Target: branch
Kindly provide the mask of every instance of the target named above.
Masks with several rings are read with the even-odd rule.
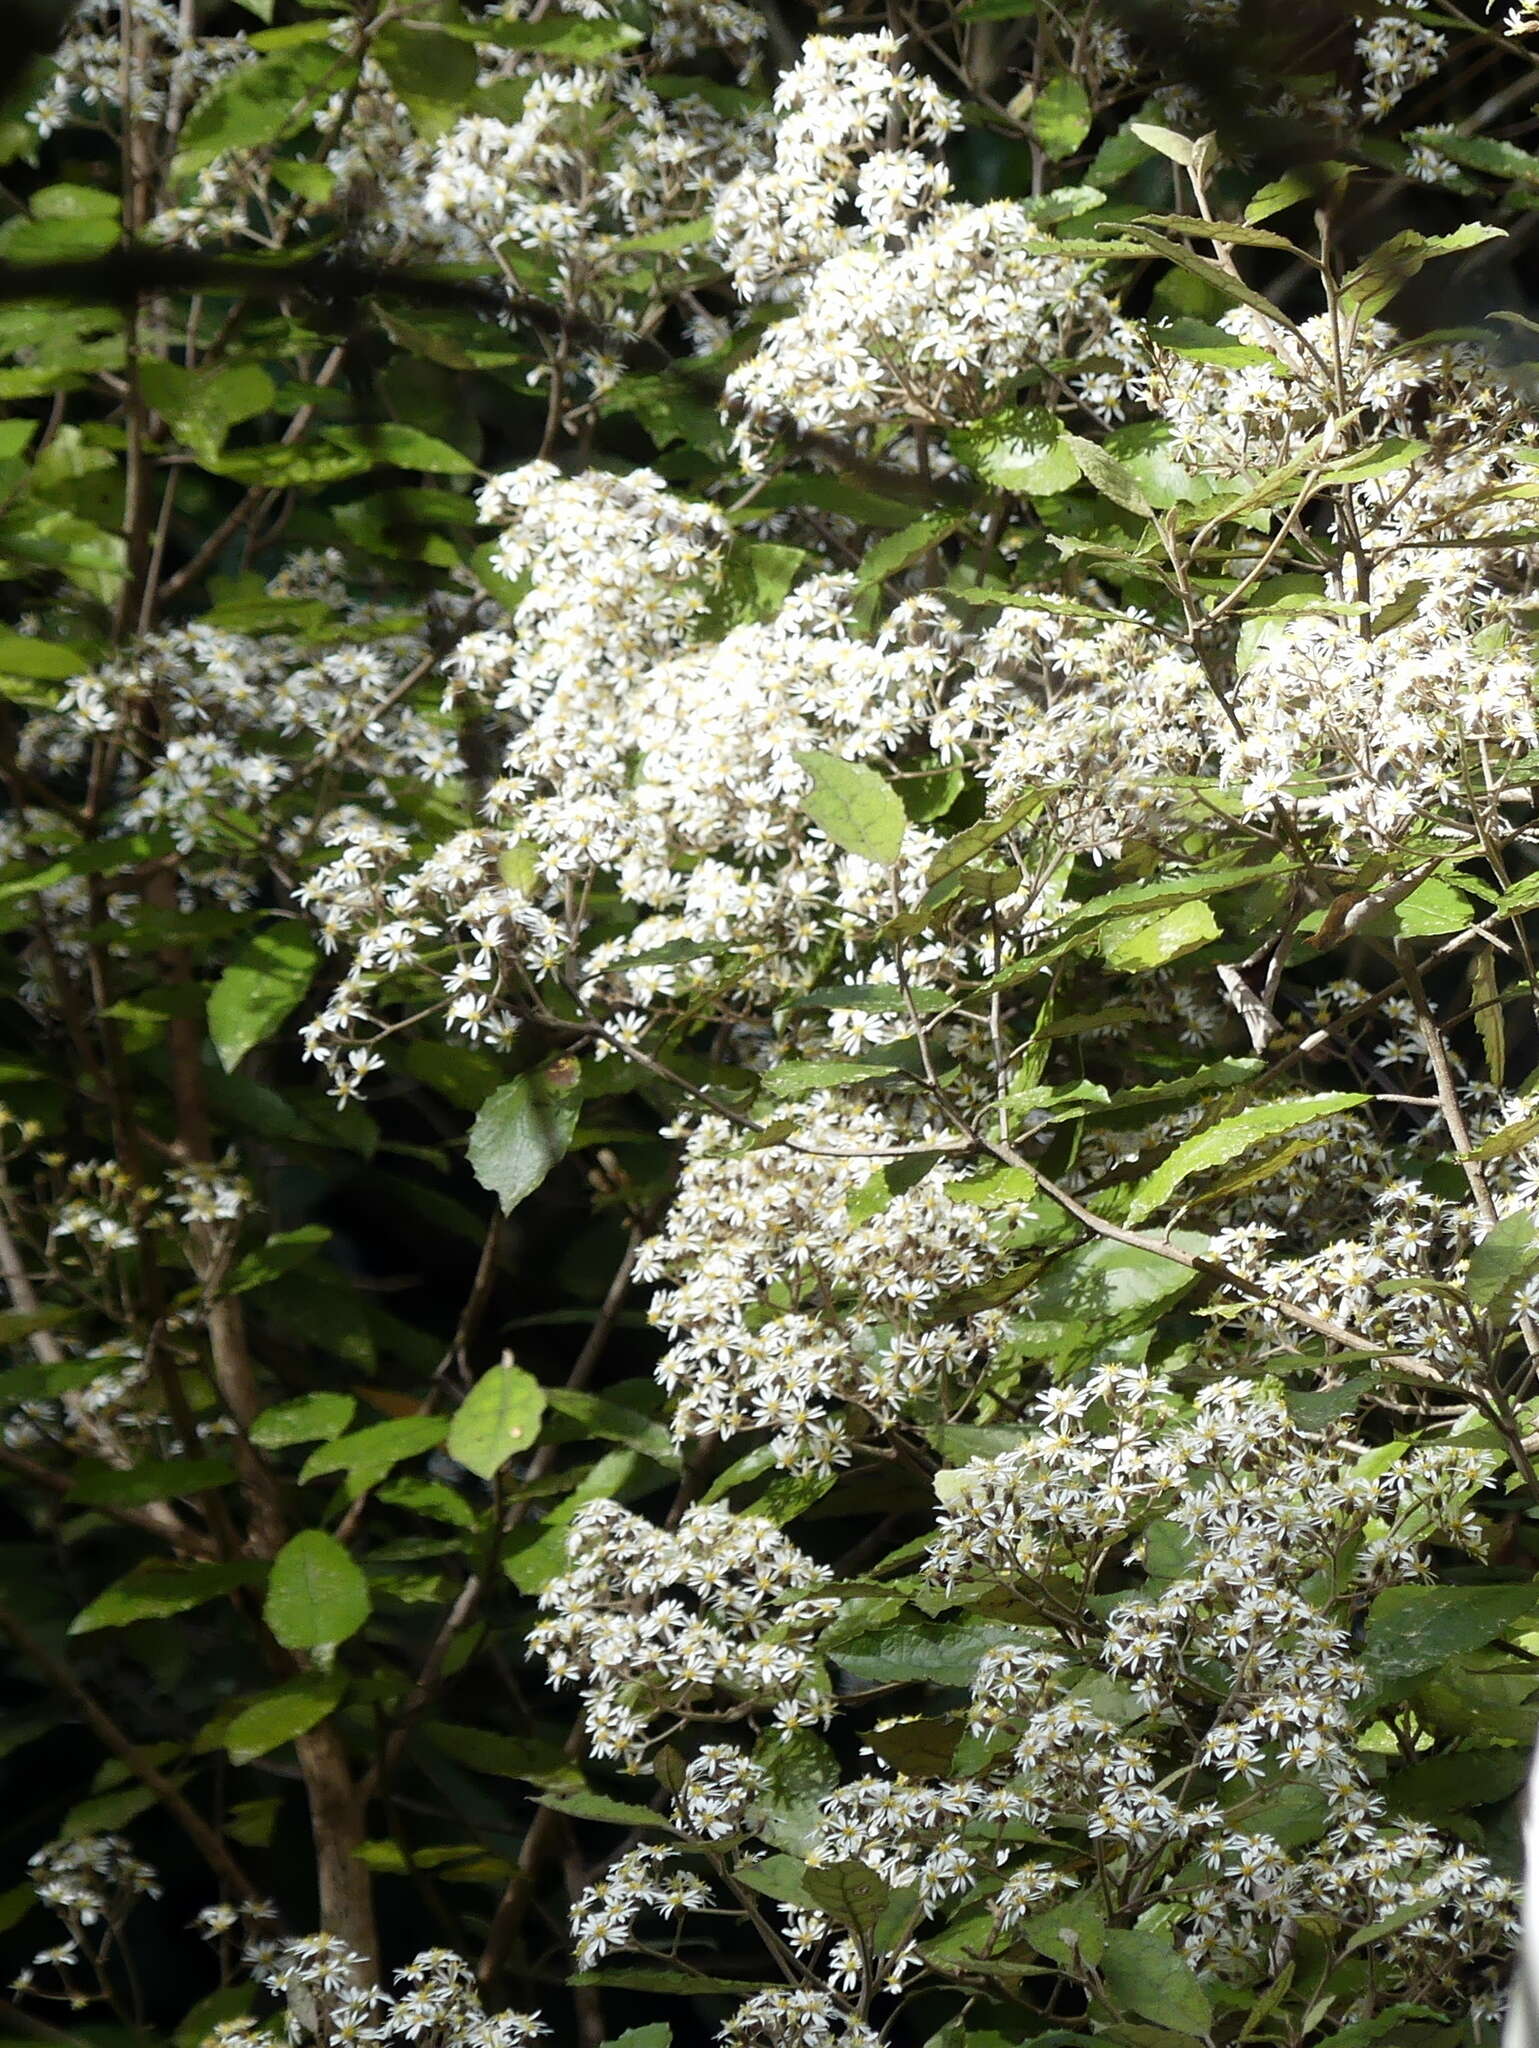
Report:
[[[238,1900],[253,1899],[262,1895],[221,1837],[175,1786],[128,1738],[70,1670],[34,1636],[4,1602],[0,1600],[0,1627],[56,1690],[75,1703],[102,1743],[153,1793]]]

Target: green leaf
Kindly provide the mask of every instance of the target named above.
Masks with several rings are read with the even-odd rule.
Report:
[[[605,393],[598,409],[603,413],[630,412],[637,417],[660,451],[677,443],[719,461],[723,451],[722,421],[714,406],[705,402],[697,390],[676,376],[631,374],[623,377]]]
[[[181,126],[175,170],[179,176],[197,171],[225,150],[261,148],[305,124],[325,93],[337,91],[357,72],[354,63],[323,43],[273,52],[222,74],[199,98]]]
[[[1051,77],[1036,91],[1027,114],[1027,126],[1049,159],[1060,161],[1073,154],[1089,132],[1092,118],[1090,103],[1084,87],[1071,73],[1064,72]]]
[[[817,1060],[787,1060],[767,1070],[760,1079],[766,1093],[786,1099],[793,1099],[885,1076],[900,1070],[894,1060],[852,1058]]]
[[[412,426],[386,421],[359,427],[326,428],[324,439],[338,450],[359,460],[364,467],[397,467],[434,473],[466,475],[476,473],[477,465],[459,449]]]
[[[723,569],[721,583],[700,625],[700,636],[705,640],[721,637],[738,626],[774,617],[780,610],[795,581],[810,560],[804,549],[774,543],[740,540],[733,545]]]
[[[312,441],[292,445],[280,443],[222,453],[216,458],[204,456],[202,466],[217,475],[248,485],[260,485],[280,490],[321,486],[356,476],[375,466],[368,452]]]
[[[839,1763],[828,1744],[812,1730],[772,1731],[761,1738],[754,1752],[754,1762],[765,1774],[767,1811],[758,1819],[758,1832],[778,1849],[804,1855],[821,1825],[821,1802],[837,1787],[840,1777]]]
[[[1465,931],[1475,920],[1469,898],[1448,883],[1434,877],[1422,882],[1406,896],[1369,919],[1360,929],[1367,935],[1374,937],[1425,937]]]
[[[604,2044],[604,2048],[672,2048],[673,2036],[671,2022],[659,2021],[629,2029],[623,2034]]]
[[[1052,496],[1072,488],[1083,474],[1073,439],[1050,410],[1037,406],[1006,407],[952,431],[947,439],[954,454],[984,481],[1000,489],[1023,495]]]
[[[800,798],[800,808],[835,845],[884,867],[891,867],[899,859],[906,821],[902,803],[890,785],[871,768],[819,750],[800,750],[794,758],[812,780],[812,788]]]
[[[535,1803],[575,1817],[609,1822],[626,1827],[645,1826],[672,1831],[671,1824],[665,1816],[638,1803],[621,1800],[585,1787],[557,1788],[544,1793]]]
[[[1498,1804],[1519,1791],[1528,1775],[1530,1755],[1526,1747],[1461,1748],[1443,1756],[1429,1757],[1395,1773],[1381,1784],[1382,1795],[1393,1812],[1415,1819],[1443,1823],[1452,1815],[1476,1807]]]
[[[0,1310],[0,1345],[10,1345],[39,1331],[58,1327],[72,1320],[81,1311],[63,1306],[30,1310]]]
[[[277,1405],[264,1411],[254,1419],[249,1432],[252,1442],[260,1448],[271,1450],[317,1441],[331,1441],[349,1426],[357,1405],[352,1397],[340,1393],[314,1392]]]
[[[140,380],[145,398],[198,456],[217,457],[232,426],[272,410],[277,400],[276,384],[259,364],[232,365],[207,372],[193,372],[151,357],[140,365]]]
[[[610,19],[590,20],[552,13],[537,21],[476,21],[476,38],[492,41],[505,48],[526,50],[585,61],[630,49],[643,40],[645,31],[629,23]]]
[[[939,1685],[960,1686],[970,1683],[985,1652],[995,1647],[1030,1646],[1038,1640],[1035,1633],[1010,1624],[967,1621],[931,1622],[900,1620],[843,1641],[829,1651],[832,1660],[855,1677],[874,1682],[925,1681]]]
[[[375,1424],[325,1444],[310,1454],[298,1474],[301,1485],[339,1471],[348,1475],[354,1495],[373,1487],[398,1464],[442,1444],[450,1426],[444,1416],[403,1416]]]
[[[1107,1239],[1098,1239],[1059,1256],[1035,1282],[1031,1296],[1032,1315],[1040,1320],[1090,1323],[1101,1333],[1125,1333],[1145,1326],[1195,1285],[1199,1275],[1184,1265],[1146,1249],[1122,1245]],[[1206,1239],[1194,1233],[1175,1231],[1168,1234],[1173,1246],[1196,1252],[1206,1248]]]
[[[576,1766],[568,1759],[559,1743],[532,1737],[513,1736],[429,1719],[423,1726],[423,1734],[429,1743],[472,1771],[531,1783],[556,1785],[576,1777]]]
[[[232,1270],[223,1291],[233,1295],[262,1287],[314,1258],[331,1239],[332,1232],[322,1225],[305,1225],[293,1231],[273,1235],[261,1246],[243,1256]]]
[[[929,514],[881,540],[868,551],[862,562],[856,579],[858,589],[874,588],[891,576],[897,575],[965,524],[963,516],[957,513],[938,512]]]
[[[227,1461],[211,1459],[149,1459],[125,1470],[90,1463],[77,1468],[71,1491],[74,1500],[90,1505],[139,1506],[157,1501],[186,1497],[233,1484],[237,1474]]]
[[[1190,359],[1226,368],[1267,367],[1284,370],[1281,358],[1254,343],[1241,340],[1220,327],[1189,318],[1177,318],[1152,326],[1149,331],[1149,340],[1161,348]]]
[[[1064,444],[1078,463],[1084,479],[1105,497],[1124,509],[1144,517],[1150,516],[1153,509],[1143,485],[1131,469],[1101,444],[1076,435],[1064,434]]]
[[[362,1627],[370,1612],[369,1588],[363,1570],[333,1535],[312,1528],[293,1536],[274,1557],[264,1609],[265,1622],[280,1644],[289,1649],[319,1650],[344,1642]]]
[[[1088,1895],[1077,1892],[1026,1920],[1022,1930],[1028,1943],[1040,1953],[1072,1972],[1078,1972],[1082,1962],[1096,1967],[1103,1955],[1107,1936],[1103,1919]]]
[[[1428,451],[1429,443],[1389,435],[1383,440],[1332,462],[1321,473],[1321,481],[1334,484],[1367,481],[1408,468]]]
[[[1177,2032],[1197,2036],[1207,2035],[1212,2023],[1212,2009],[1192,1968],[1177,1953],[1167,1937],[1146,1929],[1109,1929],[1099,1967],[1109,1996],[1119,2007],[1139,2014]]]
[[[1368,1613],[1361,1663],[1377,1701],[1400,1695],[1416,1679],[1435,1671],[1459,1654],[1485,1646],[1517,1622],[1534,1614],[1539,1598],[1534,1586],[1500,1585],[1406,1585],[1393,1587],[1377,1596]]]
[[[1528,910],[1539,904],[1539,869],[1517,881],[1501,895],[1495,907],[1497,914],[1509,915]],[[9,666],[1,657],[0,667]]]
[[[1528,185],[1539,185],[1539,158],[1506,141],[1487,136],[1467,136],[1444,130],[1422,130],[1419,136],[1441,155],[1467,169]]]
[[[553,1388],[544,1395],[548,1407],[577,1426],[582,1436],[602,1438],[630,1446],[660,1464],[673,1466],[678,1462],[678,1449],[666,1426],[649,1413],[645,1413],[625,1401],[596,1396],[578,1389]]]
[[[856,1859],[807,1868],[804,1881],[806,1891],[816,1908],[861,1935],[870,1935],[892,1895],[890,1887],[876,1872]]]
[[[489,1482],[507,1461],[536,1442],[545,1405],[545,1391],[531,1374],[507,1360],[482,1374],[455,1413],[446,1436],[448,1452],[459,1464]]]
[[[477,1181],[497,1196],[505,1215],[539,1187],[570,1147],[581,1107],[576,1062],[566,1061],[537,1073],[521,1076],[497,1090],[481,1105],[469,1136],[468,1159]]]
[[[0,628],[0,672],[45,680],[66,680],[84,672],[91,666],[90,657],[84,650],[62,643],[29,635],[20,634],[9,628]],[[5,422],[5,426],[25,425],[32,430],[34,422]]]
[[[128,1625],[139,1620],[166,1618],[189,1610],[239,1587],[261,1583],[267,1567],[255,1559],[230,1562],[142,1563],[105,1590],[76,1615],[68,1631],[72,1635]]]
[[[335,1711],[343,1695],[345,1683],[340,1675],[307,1674],[252,1699],[223,1729],[222,1741],[234,1764],[246,1764],[268,1753],[318,1725]]]
[[[418,133],[432,139],[446,132],[463,113],[477,83],[479,67],[475,47],[427,25],[408,21],[389,23],[374,38],[370,48],[407,107]]]
[[[499,1084],[502,1070],[494,1057],[481,1048],[467,1044],[418,1040],[408,1047],[404,1061],[407,1071],[461,1110],[479,1110]]]
[[[1127,123],[1128,131],[1149,149],[1190,171],[1196,162],[1198,144],[1195,139],[1159,124],[1134,120]]]
[[[1221,1166],[1253,1145],[1305,1125],[1361,1106],[1371,1098],[1361,1093],[1327,1093],[1253,1105],[1180,1143],[1134,1190],[1127,1221],[1134,1226],[1163,1206],[1177,1187],[1193,1176]]]
[[[1483,1314],[1494,1314],[1504,1307],[1539,1265],[1539,1232],[1529,1211],[1519,1209],[1499,1221],[1486,1234],[1470,1254],[1465,1289],[1473,1306]]]
[[[1209,943],[1220,934],[1217,921],[1207,902],[1195,900],[1132,917],[1118,918],[1105,924],[1098,937],[1099,950],[1107,965],[1118,971],[1140,972],[1164,965]]]
[[[1470,222],[1444,235],[1426,236],[1410,228],[1395,235],[1346,277],[1342,289],[1342,302],[1362,316],[1373,316],[1383,311],[1404,287],[1429,261],[1505,237],[1507,231],[1490,224]]]
[[[251,935],[210,991],[207,1012],[210,1037],[224,1070],[232,1073],[249,1051],[268,1037],[304,999],[320,960],[311,935],[296,922],[286,921]]]

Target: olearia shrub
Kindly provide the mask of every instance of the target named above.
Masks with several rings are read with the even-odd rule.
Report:
[[[1538,436],[1519,257],[1535,206],[1536,8],[997,0],[809,10],[714,0],[87,0],[58,19],[0,107],[0,782],[0,1342],[7,2027],[85,2047],[512,2048],[1043,2048],[1493,2048],[1522,1898],[1518,1801],[1539,1716]]]

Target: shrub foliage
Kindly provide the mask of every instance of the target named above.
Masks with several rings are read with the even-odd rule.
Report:
[[[9,1874],[0,1907],[23,2026],[72,2043],[558,2043],[800,2048],[1492,2042],[1511,1952],[1539,1626],[1539,1124],[1535,432],[1521,256],[1539,192],[1529,133],[1539,9],[909,1],[815,18],[726,0],[83,1],[19,74],[0,116],[8,214],[0,228],[0,779],[0,1237]]]

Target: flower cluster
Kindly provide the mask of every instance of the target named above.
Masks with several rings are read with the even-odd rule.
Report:
[[[582,1507],[573,1521],[566,1568],[539,1596],[547,1615],[530,1633],[530,1648],[544,1659],[554,1684],[579,1684],[585,1693],[584,1716],[594,1754],[638,1766],[647,1754],[648,1723],[663,1713],[687,1719],[691,1708],[726,1697],[741,1715],[761,1716],[786,1729],[822,1720],[830,1706],[818,1665],[804,1643],[830,1609],[814,1589],[829,1576],[765,1519],[705,1505],[688,1510],[674,1532],[661,1530],[610,1500],[597,1500]]]
[[[769,173],[746,172],[722,194],[715,213],[717,240],[741,298],[789,293],[797,310],[773,326],[759,351],[728,380],[726,407],[737,419],[736,446],[750,468],[777,431],[845,434],[898,420],[934,425],[982,413],[1033,364],[1091,352],[1133,366],[1132,330],[1117,317],[1085,264],[1050,253],[1026,208],[1012,201],[975,206],[948,203],[949,176],[938,154],[961,109],[900,60],[897,39],[885,31],[872,35],[813,39],[778,88],[774,167]],[[1084,387],[1087,400],[1110,387],[1103,370]]]
[[[29,1880],[38,1902],[63,1922],[69,1938],[36,1953],[12,1981],[12,1989],[32,1997],[60,2002],[77,2011],[87,2007],[99,1993],[100,1966],[120,1940],[124,1923],[139,1900],[161,1896],[157,1872],[133,1854],[126,1840],[110,1833],[58,1839],[33,1854],[28,1861]]]
[[[976,1286],[1002,1266],[997,1218],[951,1197],[955,1171],[925,1152],[949,1134],[918,1119],[814,1096],[799,1116],[794,1143],[746,1153],[720,1119],[699,1119],[687,1140],[680,1186],[662,1234],[647,1248],[642,1271],[661,1283],[648,1315],[672,1340],[656,1371],[672,1397],[671,1426],[680,1437],[768,1430],[775,1462],[802,1471],[830,1471],[847,1461],[864,1430],[899,1428],[915,1398],[940,1399],[943,1411],[967,1404],[1005,1327],[993,1309],[938,1322],[932,1312],[945,1296]],[[930,1169],[900,1192],[886,1176],[908,1162]]]
[[[357,1981],[363,1962],[336,1936],[320,1934],[277,1942],[262,1939],[247,1945],[246,1958],[256,1983],[285,2003],[285,2036],[293,2048],[362,2048],[375,2043],[417,2043],[429,2048],[529,2048],[552,2031],[537,2015],[515,2011],[486,2014],[470,1965],[453,1950],[426,1949],[395,1973],[395,1990]],[[240,2019],[218,2023],[201,2048],[258,2048],[273,2036],[262,2022]],[[228,1923],[222,1915],[203,1930],[217,1937]]]

